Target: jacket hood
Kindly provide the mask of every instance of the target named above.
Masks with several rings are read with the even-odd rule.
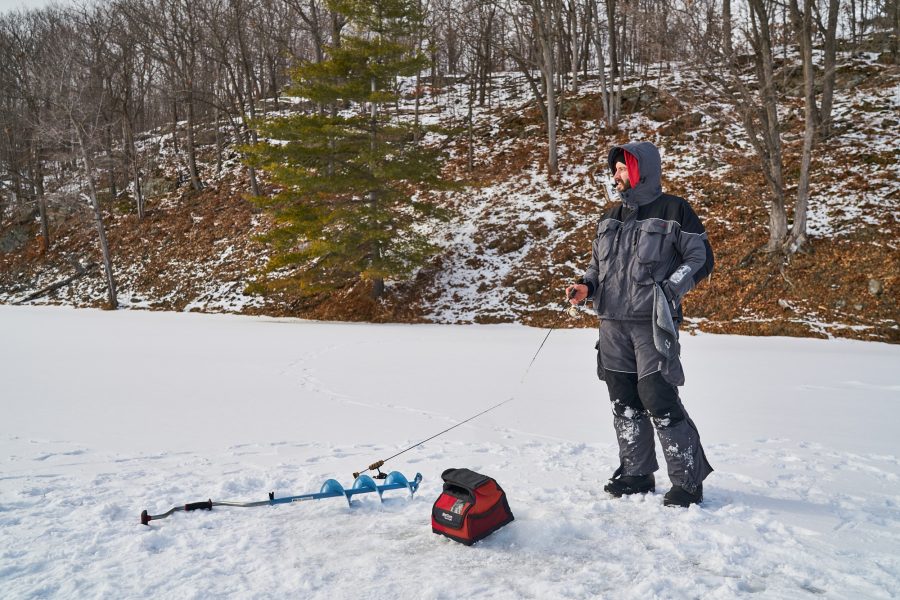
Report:
[[[608,155],[608,164],[611,171],[615,171],[614,157],[619,149],[631,154],[638,162],[640,176],[637,181],[631,181],[631,188],[619,194],[624,204],[632,208],[650,203],[661,195],[661,160],[659,152],[656,146],[650,142],[635,142],[612,147]]]

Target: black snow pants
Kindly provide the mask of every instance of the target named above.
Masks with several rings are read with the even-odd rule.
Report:
[[[654,426],[662,447],[671,483],[693,492],[713,470],[704,453],[696,426],[688,415],[679,396],[677,387],[666,380],[664,373],[676,379],[683,376],[679,359],[673,358],[678,364],[667,363],[655,348],[650,322],[639,322],[604,320],[600,326],[600,338],[597,345],[598,377],[606,382],[612,406],[622,474],[628,476],[644,475],[658,471],[653,434]]]

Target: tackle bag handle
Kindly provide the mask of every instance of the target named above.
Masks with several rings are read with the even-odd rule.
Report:
[[[493,480],[487,476],[470,470],[465,468],[451,468],[444,471],[441,476],[446,486],[451,486],[464,489],[472,495],[476,489]]]

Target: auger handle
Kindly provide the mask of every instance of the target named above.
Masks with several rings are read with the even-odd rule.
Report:
[[[385,460],[380,460],[368,466],[366,470],[373,470],[378,469],[385,464]],[[354,472],[353,475],[354,479],[358,478],[362,472]]]
[[[142,525],[148,525],[151,520],[166,518],[175,512],[182,511],[188,512],[200,509],[208,510],[212,510],[214,504],[210,498],[206,501],[202,501],[176,506],[164,513],[156,515],[150,515],[147,510],[142,510],[140,517]]]

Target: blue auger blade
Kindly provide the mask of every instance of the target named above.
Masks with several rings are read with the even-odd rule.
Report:
[[[274,493],[270,492],[268,500],[251,502],[213,501],[209,500],[177,506],[164,513],[157,515],[149,515],[145,509],[141,514],[141,524],[148,525],[150,521],[165,518],[176,512],[183,511],[191,511],[201,509],[210,510],[215,506],[250,507],[281,504],[338,497],[345,497],[350,505],[353,496],[360,494],[375,492],[379,494],[379,499],[383,501],[382,494],[386,491],[402,489],[408,489],[411,499],[422,481],[422,475],[418,472],[411,482],[403,474],[397,471],[392,471],[387,476],[383,485],[377,485],[374,479],[367,475],[359,475],[350,489],[346,489],[335,479],[326,480],[318,493],[314,493],[278,498],[274,498]]]
[[[361,475],[355,480],[351,489],[345,491],[349,503],[354,495],[372,492],[377,492],[380,498],[383,502],[382,496],[385,491],[403,489],[408,489],[412,498],[422,479],[421,473],[417,473],[412,483],[399,471],[392,471],[385,477],[385,483],[381,485],[377,485],[374,479],[367,475]]]

